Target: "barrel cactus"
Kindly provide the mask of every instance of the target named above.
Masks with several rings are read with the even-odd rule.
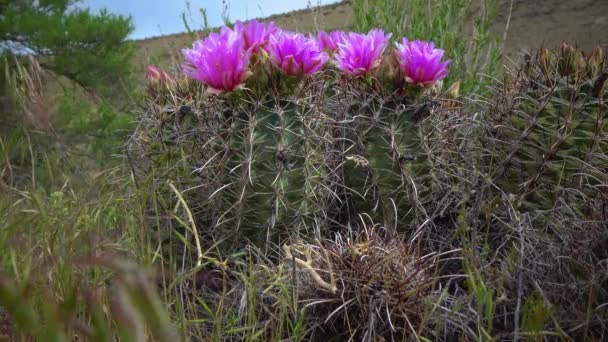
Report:
[[[502,87],[498,89],[495,104],[490,110],[491,138],[491,171],[496,184],[506,192],[515,196],[516,202],[523,210],[549,210],[574,197],[596,194],[608,181],[608,92],[605,85],[608,74],[608,59],[599,47],[593,54],[586,56],[579,50],[564,44],[559,51],[542,50],[534,57],[527,56],[524,64],[514,72],[507,73],[506,80]]]
[[[183,52],[187,62],[184,71],[188,77],[177,78],[169,87],[152,87],[146,109],[132,140],[130,154],[136,176],[141,179],[153,174],[156,183],[171,182],[186,196],[199,226],[216,237],[237,232],[258,243],[287,234],[358,224],[363,213],[392,227],[405,222],[421,187],[414,180],[427,167],[424,158],[417,158],[418,124],[438,88],[435,83],[447,74],[447,62],[441,61],[444,52],[427,43],[418,42],[407,49],[400,45],[394,53],[382,55],[388,45],[390,35],[374,29],[369,34],[343,33],[332,35],[340,40],[335,50],[324,48],[312,36],[280,31],[274,28],[254,30],[248,26],[264,24],[249,22],[214,33]],[[261,34],[248,49],[242,37],[245,31]]]

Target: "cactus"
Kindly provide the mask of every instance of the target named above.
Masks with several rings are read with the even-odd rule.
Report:
[[[389,227],[408,226],[412,207],[420,203],[419,197],[423,192],[420,178],[428,168],[424,158],[417,159],[417,118],[436,82],[446,76],[448,61],[442,62],[443,51],[429,43],[417,41],[398,46],[398,53],[382,56],[391,36],[377,29],[365,34],[352,33],[336,35],[342,42],[335,51],[323,51],[314,39],[299,33],[275,32],[255,21],[245,24],[237,23],[233,29],[225,27],[182,52],[188,64],[183,68],[186,75],[207,85],[205,92],[187,79],[158,82],[150,87],[147,113],[133,138],[132,160],[139,159],[134,165],[148,165],[139,176],[156,173],[156,180],[175,182],[193,204],[196,218],[203,229],[216,236],[238,232],[259,244],[312,229],[351,226],[360,222],[360,215],[365,214]],[[247,47],[243,32],[255,33],[257,52]],[[324,66],[332,53],[335,68]]]
[[[350,214],[365,213],[391,227],[397,226],[401,223],[407,225],[411,218],[410,212],[415,202],[420,200],[417,187],[423,187],[424,170],[427,166],[419,147],[418,130],[419,121],[416,116],[427,100],[423,98],[394,94],[371,93],[362,89],[354,89],[347,92],[348,96],[342,100],[342,107],[345,108],[343,129],[348,131],[349,141],[341,150],[345,160],[344,170],[346,187],[350,190]]]
[[[408,226],[408,215],[422,186],[420,180],[427,166],[423,158],[418,158],[417,122],[414,118],[427,99],[416,89],[404,94],[381,94],[378,87],[356,79],[340,84],[330,69],[302,82],[290,93],[281,93],[279,88],[265,94],[249,90],[222,96],[199,96],[199,89],[187,80],[179,80],[173,89],[158,93],[152,92],[145,116],[139,120],[150,124],[140,126],[133,138],[131,155],[135,165],[149,165],[136,173],[142,178],[154,170],[158,179],[175,182],[195,206],[198,222],[219,236],[235,230],[260,244],[275,234],[297,233],[320,227],[336,227],[360,222],[359,214],[366,214],[393,227],[401,223],[404,228]]]
[[[329,209],[327,205],[329,184],[326,180],[327,171],[324,161],[325,154],[323,139],[326,134],[325,118],[305,99],[284,98],[249,100],[231,99],[221,103],[216,117],[205,122],[202,130],[209,133],[207,142],[194,147],[200,156],[195,172],[203,182],[212,185],[206,189],[213,219],[208,223],[225,231],[229,227],[247,232],[260,239],[259,232],[266,234],[276,226],[283,227],[279,231],[295,231],[311,225],[314,220],[322,219],[322,211]]]
[[[592,55],[585,56],[579,51],[564,44],[559,52],[541,50],[535,58],[527,56],[525,65],[514,72],[508,73],[503,87],[498,90],[496,103],[489,119],[493,127],[491,135],[494,144],[491,159],[493,179],[505,192],[513,194],[521,208],[528,210],[549,210],[559,205],[559,201],[578,194],[566,189],[575,189],[582,194],[590,194],[597,191],[597,185],[607,184],[608,160],[608,111],[606,79],[608,72],[608,61],[602,50],[598,48]]]

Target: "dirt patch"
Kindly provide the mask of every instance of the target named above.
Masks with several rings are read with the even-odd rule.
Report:
[[[519,0],[513,0],[513,9],[505,46],[505,52],[506,56],[512,56],[522,49],[530,50],[542,46],[553,47],[564,41],[578,45],[582,49],[589,50],[598,45],[608,45],[608,1],[604,0],[545,0],[541,1]],[[511,0],[502,0],[500,9],[495,29],[499,31],[504,31]]]

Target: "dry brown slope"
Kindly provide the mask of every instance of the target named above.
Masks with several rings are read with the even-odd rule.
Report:
[[[555,46],[563,41],[574,43],[585,49],[590,49],[599,44],[608,44],[608,0],[513,0],[513,7],[505,49],[506,55],[510,57],[522,49],[530,50],[543,44],[547,46]],[[308,32],[320,29],[351,28],[353,15],[351,5],[346,2],[316,8],[294,11],[289,13],[268,17],[263,20],[273,21],[285,29]],[[179,64],[179,50],[192,44],[193,36],[186,34],[177,34],[135,41],[138,49],[137,58],[143,64],[151,60],[158,60],[161,66],[166,67]],[[508,16],[511,0],[500,0],[500,8],[495,27],[496,33],[502,36]]]
[[[564,41],[576,44],[583,49],[591,49],[596,46],[608,44],[608,0],[513,0],[513,10],[505,50],[507,54],[512,54],[520,49],[532,49],[541,45],[554,46]],[[505,25],[510,0],[503,0],[496,27],[502,29]]]

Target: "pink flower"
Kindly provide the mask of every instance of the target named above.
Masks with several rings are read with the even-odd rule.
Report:
[[[425,85],[431,85],[437,81],[446,77],[448,73],[447,67],[450,62],[449,60],[441,62],[444,52],[442,49],[435,48],[434,44],[430,42],[418,41],[418,40],[410,42],[405,38],[403,38],[402,44],[396,44],[396,50],[401,70],[405,76],[405,80],[410,83]]]
[[[268,47],[266,49],[273,64],[289,75],[293,76],[300,75],[310,75],[318,71],[325,64],[329,57],[327,53],[322,51],[316,41],[312,38],[306,38],[302,33],[281,32],[270,36]]]
[[[235,27],[235,31],[241,31],[244,39],[244,49],[251,49],[253,54],[254,53],[258,52],[260,49],[265,47],[268,42],[270,36],[278,31],[278,29],[273,22],[267,23],[261,23],[256,20],[251,20],[244,24],[239,21],[236,22]]]
[[[161,71],[160,78],[161,81],[170,82],[170,83],[173,82],[173,78],[166,72],[165,71]]]
[[[168,84],[172,84],[174,81],[172,77],[166,72],[160,70],[153,65],[150,64],[146,66],[146,77],[150,83],[155,84],[161,83]]]
[[[381,58],[391,36],[391,33],[385,35],[383,31],[379,29],[373,29],[367,35],[358,33],[350,33],[344,36],[343,42],[337,43],[338,51],[335,56],[336,62],[336,66],[341,70],[353,76],[363,76],[367,74],[374,68],[380,64]]]
[[[333,31],[328,34],[324,31],[319,31],[317,35],[317,40],[319,45],[321,49],[327,50],[333,53],[337,49],[337,45],[343,41],[346,35],[346,33],[342,31]]]
[[[247,76],[247,70],[251,52],[252,51],[244,49],[245,43],[241,32],[224,27],[219,33],[212,33],[203,40],[196,41],[191,49],[181,49],[184,57],[188,64],[182,66],[184,73],[188,76],[199,81],[208,86],[208,92],[213,93],[228,92],[237,89]]]
[[[159,71],[154,65],[148,64],[146,68],[146,78],[148,78],[148,80],[155,81],[159,81],[161,77],[161,75]]]

